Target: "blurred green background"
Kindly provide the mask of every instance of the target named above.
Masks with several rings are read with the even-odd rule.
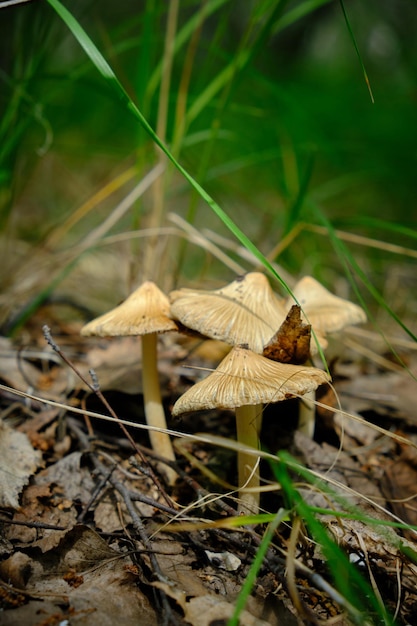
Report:
[[[176,2],[150,0],[136,3],[71,2],[66,5],[104,55],[131,98],[155,129],[163,117],[165,140],[180,162],[266,255],[283,241],[270,258],[292,275],[313,274],[331,288],[345,269],[319,216],[325,216],[336,229],[405,247],[404,256],[356,241],[347,244],[371,282],[384,292],[387,275],[405,264],[408,271],[399,279],[405,290],[415,287],[415,266],[417,146],[417,13],[415,0],[381,1],[298,1],[179,1],[177,23],[171,43],[175,50],[167,97],[161,96],[161,65],[167,38],[167,14]],[[149,137],[102,78],[61,19],[45,0],[3,8],[0,13],[1,83],[0,167],[3,292],[9,316],[42,290],[59,290],[68,278],[54,274],[58,257],[68,276],[74,272],[67,257],[60,257],[107,217],[126,192],[122,188],[89,211],[52,246],[47,238],[84,203],[129,166],[137,167],[136,183],[159,158]],[[206,228],[227,239],[228,255],[242,261],[233,236],[172,167],[164,180],[164,217],[159,226],[168,225],[167,214],[173,211],[187,219],[202,233]],[[195,246],[182,247],[176,240],[156,278],[172,272],[169,287],[184,281],[198,282],[203,275],[213,282],[233,279],[233,272]],[[123,284],[140,279],[143,241],[124,249],[126,270],[112,269],[111,284],[123,297]],[[147,226],[153,202],[145,195],[109,232],[121,233]],[[34,256],[43,255],[42,271],[24,283],[23,269],[35,275]],[[361,64],[365,66],[374,100],[366,83]],[[103,295],[93,281],[98,302]],[[160,112],[161,100],[166,108],[165,118]]]

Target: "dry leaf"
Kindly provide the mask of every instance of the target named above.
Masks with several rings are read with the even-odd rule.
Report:
[[[103,340],[106,342],[90,349],[86,355],[87,365],[81,368],[88,380],[89,376],[88,370],[93,369],[97,376],[101,390],[115,390],[130,394],[142,394],[141,360],[141,342],[134,337],[124,337],[110,340]]]
[[[311,326],[302,322],[301,317],[301,308],[297,305],[293,305],[288,313],[286,318],[276,333],[264,348],[263,354],[266,358],[283,363],[302,364],[306,362],[310,355]]]
[[[38,387],[39,380],[41,376],[39,369],[24,359],[14,347],[10,339],[0,337],[0,378],[10,386],[16,389],[24,391],[28,389],[28,381],[34,387]]]
[[[233,615],[235,608],[234,604],[221,599],[214,595],[208,595],[192,598],[182,606],[184,612],[186,621],[193,626],[208,626],[219,623],[226,623]],[[270,623],[256,617],[246,610],[244,610],[240,613],[239,620],[239,626],[270,626]]]
[[[75,626],[111,626],[122,622],[124,626],[157,626],[158,620],[148,598],[138,587],[137,580],[126,566],[131,565],[130,558],[111,549],[97,533],[87,527],[80,525],[68,532],[61,540],[59,546],[43,554],[36,553],[32,556],[31,569],[26,591],[45,599],[41,602],[32,599],[27,605],[1,613],[1,626],[14,626],[19,623],[28,626],[37,626],[41,623],[56,623],[57,615],[61,624],[68,620]],[[79,576],[78,580],[81,584],[77,587],[70,586],[65,579],[67,573]]]
[[[416,488],[417,478],[417,469],[406,457],[388,462],[381,483],[381,488],[394,512],[407,524],[417,526],[417,520]],[[410,538],[416,539],[415,533],[411,531],[405,531],[405,535]]]
[[[33,449],[27,436],[23,433],[14,430],[9,427],[2,421],[0,421],[0,506],[18,509],[19,505],[19,496],[24,487],[29,481],[30,477],[42,463],[41,453]]]

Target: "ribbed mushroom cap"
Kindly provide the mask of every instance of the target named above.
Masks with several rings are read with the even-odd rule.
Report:
[[[306,276],[301,279],[296,285],[293,290],[294,295],[300,304],[314,330],[324,334],[329,333],[336,332],[347,326],[365,322],[366,320],[366,315],[362,308],[351,302],[334,295],[312,277]],[[291,306],[294,302],[293,298],[288,298],[288,306]]]
[[[171,315],[187,327],[213,339],[219,339],[233,345],[246,344],[255,352],[262,353],[263,347],[275,333],[285,318],[286,314],[286,309],[274,293],[265,275],[258,272],[252,272],[238,278],[228,285],[220,289],[211,291],[184,289],[174,291],[170,294],[171,306]]]
[[[142,335],[177,330],[177,325],[169,316],[169,301],[167,297],[152,281],[146,281],[127,298],[123,303],[106,313],[91,321],[82,328],[81,334],[85,336],[113,336]]]
[[[305,394],[316,389],[319,385],[329,381],[328,373],[313,367],[284,364],[270,360],[242,346],[235,346],[214,371],[205,379],[197,383],[183,394],[174,405],[172,414],[177,415],[188,412],[214,408],[231,409],[242,406],[272,403]]]

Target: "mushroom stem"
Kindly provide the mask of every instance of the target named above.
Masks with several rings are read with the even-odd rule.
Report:
[[[299,399],[299,405],[298,430],[306,435],[311,439],[312,439],[314,435],[315,425],[315,390],[306,393]]]
[[[157,366],[157,333],[150,333],[142,336],[142,373],[144,404],[145,415],[148,426],[166,429],[167,425],[162,401]],[[149,435],[152,449],[168,460],[175,461],[175,456],[171,440],[167,433],[150,430]],[[177,476],[175,471],[165,464],[162,469],[166,476],[169,484],[173,484]]]
[[[236,419],[237,441],[243,445],[257,449],[259,448],[259,437],[262,421],[262,414],[263,404],[247,405],[236,408]],[[258,461],[257,457],[249,454],[243,451],[238,451],[238,481],[239,487],[252,488],[258,488],[260,484]],[[246,514],[258,514],[260,498],[259,492],[251,492],[239,491],[239,501],[238,512]]]

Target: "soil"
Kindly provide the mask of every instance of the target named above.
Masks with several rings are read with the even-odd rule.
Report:
[[[377,337],[365,330],[353,329],[331,345],[330,368],[334,386],[318,389],[314,440],[297,432],[298,400],[291,400],[265,407],[261,439],[264,450],[272,455],[283,450],[324,482],[313,484],[292,465],[286,469],[293,490],[284,492],[272,463],[261,460],[262,485],[261,510],[271,516],[249,520],[237,516],[235,450],[220,443],[235,438],[234,414],[230,412],[208,411],[191,414],[179,420],[169,419],[170,409],[181,393],[215,367],[227,349],[224,344],[168,334],[159,340],[160,377],[170,429],[185,436],[175,436],[177,483],[168,485],[159,456],[150,450],[143,412],[139,339],[80,339],[80,325],[51,320],[52,336],[58,347],[58,353],[47,343],[41,330],[45,313],[39,312],[17,341],[1,339],[0,524],[0,621],[1,625],[50,626],[63,623],[79,626],[98,624],[220,626],[232,618],[243,587],[253,575],[253,586],[236,622],[242,626],[370,623],[417,624],[417,491],[417,398],[415,349],[403,342],[397,347],[407,369],[382,353]],[[295,505],[298,500],[315,509],[316,518],[387,612],[385,620],[370,608],[367,616],[345,596],[340,595],[325,545],[318,544],[314,528]],[[360,356],[354,346],[370,346],[376,358]],[[257,553],[266,546],[265,554],[255,572]],[[351,592],[359,585],[353,578],[345,581]],[[111,416],[108,408],[126,424],[124,428]],[[262,542],[269,528],[271,542]]]

